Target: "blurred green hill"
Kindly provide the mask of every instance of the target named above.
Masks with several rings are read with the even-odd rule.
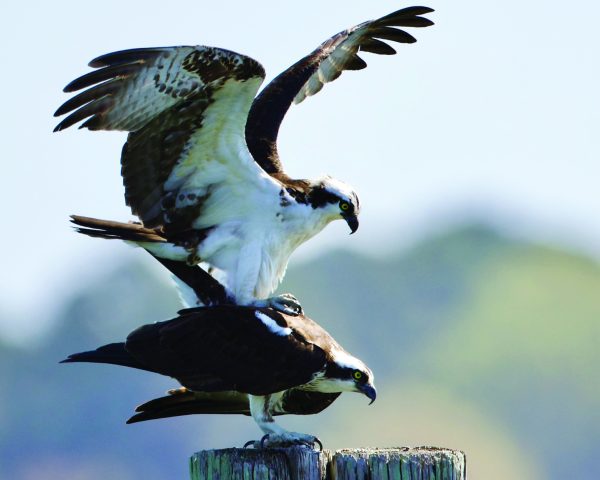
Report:
[[[485,227],[473,225],[430,238],[409,249],[373,259],[343,251],[332,251],[312,261],[291,267],[282,289],[298,295],[309,315],[328,329],[347,349],[365,361],[374,371],[379,392],[377,403],[370,407],[357,395],[347,394],[319,416],[280,418],[282,426],[319,435],[329,448],[433,444],[466,450],[471,478],[496,479],[588,478],[596,463],[596,448],[600,443],[600,352],[600,267],[592,260],[556,249],[510,240]],[[140,262],[120,266],[90,285],[74,286],[52,334],[36,349],[20,350],[0,342],[0,478],[34,479],[154,479],[187,478],[187,458],[194,450],[239,445],[261,434],[251,419],[223,416],[178,418],[127,426],[123,424],[137,404],[161,394],[175,384],[172,380],[137,371],[102,365],[57,365],[66,355],[122,339],[136,326],[171,317],[180,306],[174,288],[150,266],[152,261],[140,252]]]

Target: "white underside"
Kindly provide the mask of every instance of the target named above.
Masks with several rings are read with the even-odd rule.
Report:
[[[278,286],[285,274],[289,258],[297,247],[321,231],[328,223],[339,215],[320,209],[315,210],[310,205],[294,204],[281,207],[278,192],[275,196],[270,193],[257,198],[254,208],[248,209],[248,203],[236,208],[236,199],[215,203],[209,206],[212,210],[221,210],[220,218],[232,218],[227,221],[222,221],[212,228],[206,239],[199,244],[196,251],[197,257],[210,266],[219,269],[222,276],[219,280],[223,282],[238,304],[250,304],[253,300],[268,298]],[[151,244],[147,243],[142,245],[159,256],[179,260],[186,260],[191,253],[184,249],[170,244]],[[203,224],[195,227],[204,228],[211,225]],[[211,200],[219,195],[212,194]],[[244,212],[243,218],[238,212]],[[237,210],[237,215],[231,214]]]
[[[239,303],[244,304],[256,299],[264,299],[273,293],[285,274],[290,256],[298,246],[319,232],[325,226],[325,222],[316,222],[308,217],[305,221],[279,220],[275,212],[262,210],[260,218],[250,218],[235,225],[221,225],[197,248],[198,257],[225,272],[227,285]]]

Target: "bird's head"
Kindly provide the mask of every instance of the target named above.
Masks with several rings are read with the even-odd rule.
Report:
[[[344,391],[361,393],[368,397],[372,404],[376,398],[376,390],[374,384],[374,377],[372,371],[360,360],[354,357],[342,350],[334,350],[332,362],[328,366],[322,380],[319,384],[318,390],[325,392],[344,392]]]
[[[343,218],[347,223],[350,228],[352,235],[358,228],[359,224],[358,219],[358,215],[360,211],[360,205],[358,197],[355,191],[348,185],[340,181],[328,176],[324,176],[311,184],[311,189],[308,196],[309,203],[315,210],[320,209],[324,216],[330,221],[339,218]]]
[[[363,369],[353,369],[350,373],[353,384],[353,391],[364,394],[366,396],[370,399],[370,405],[374,402],[376,398],[376,390],[373,383],[373,375],[371,371],[366,367]]]

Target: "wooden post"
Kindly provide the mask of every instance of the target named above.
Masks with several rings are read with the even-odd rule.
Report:
[[[303,447],[292,447],[283,449],[248,449],[234,448],[218,450],[208,450],[197,452],[191,457],[190,470],[192,480],[328,480],[466,480],[466,461],[464,452],[432,447],[369,449],[348,449],[320,452]]]

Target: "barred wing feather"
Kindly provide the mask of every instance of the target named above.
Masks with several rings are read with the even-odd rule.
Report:
[[[97,69],[73,81],[65,87],[66,93],[88,88],[69,100],[56,111],[55,116],[71,113],[54,130],[61,130],[85,119],[80,127],[92,130],[123,130],[131,132],[123,149],[121,160],[126,201],[147,227],[179,222],[181,230],[190,228],[190,222],[201,213],[202,199],[216,183],[226,187],[231,178],[255,178],[261,174],[245,145],[244,130],[249,108],[265,76],[263,67],[253,59],[224,49],[201,46],[176,47],[134,49],[106,54],[93,60],[89,65]]]

